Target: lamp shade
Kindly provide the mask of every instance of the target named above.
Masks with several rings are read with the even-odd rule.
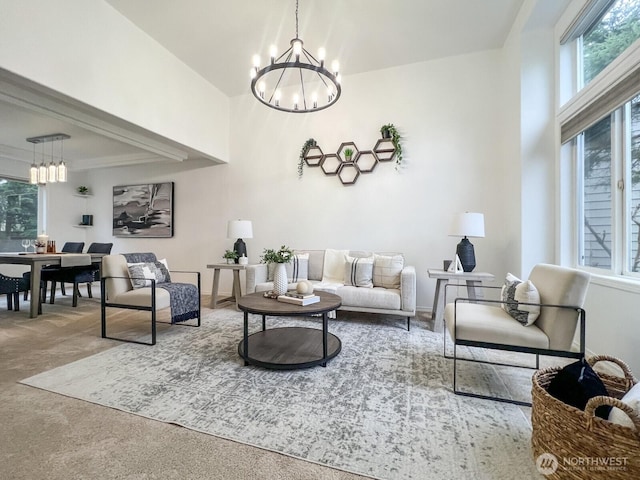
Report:
[[[461,213],[454,216],[448,236],[471,237],[485,237],[484,220],[484,216],[482,213],[478,213],[464,212],[466,213]]]
[[[227,238],[233,239],[234,238],[253,238],[252,227],[252,222],[245,220],[228,220]]]

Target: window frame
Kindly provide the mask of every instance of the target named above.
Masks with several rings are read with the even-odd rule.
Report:
[[[636,285],[640,279],[640,272],[632,272],[633,258],[633,248],[631,216],[632,194],[632,169],[630,99],[626,101],[611,112],[611,218],[612,222],[611,239],[611,268],[592,267],[581,264],[584,252],[584,174],[584,145],[582,132],[602,119],[602,117],[583,128],[581,132],[568,141],[562,139],[564,131],[560,133],[559,159],[562,163],[569,162],[571,179],[560,194],[571,213],[572,220],[563,229],[562,237],[572,244],[566,250],[573,266],[599,276],[630,280]],[[598,102],[622,83],[626,79],[640,71],[640,39],[638,39],[592,79],[588,84],[584,85],[582,49],[582,35],[607,12],[608,8],[588,25],[583,23],[581,32],[575,29],[580,17],[596,4],[602,5],[604,0],[586,3],[568,29],[574,28],[570,35],[566,32],[559,37],[559,98],[568,96],[562,93],[572,92],[558,110],[557,119],[561,130],[567,122]],[[638,89],[633,98],[640,94]],[[621,180],[623,188],[618,188]]]

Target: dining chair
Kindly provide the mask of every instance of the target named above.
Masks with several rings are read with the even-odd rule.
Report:
[[[41,292],[42,302],[46,302],[47,284],[50,280],[51,275],[52,275],[62,267],[56,266],[44,266],[41,271]],[[62,253],[82,253],[84,246],[84,242],[66,242],[63,246],[61,250]],[[22,277],[26,280],[28,287],[30,284],[30,278],[31,272],[25,272]],[[24,300],[28,299],[29,290],[27,289],[24,293]],[[61,288],[61,294],[66,295],[63,284]],[[55,288],[51,288],[51,296],[55,296]]]
[[[59,281],[61,285],[61,291],[64,291],[64,283],[73,283],[73,293],[72,306],[76,308],[78,297],[82,297],[79,290],[79,284],[86,284],[88,297],[93,298],[91,286],[92,282],[100,280],[100,267],[91,264],[87,266],[61,268],[56,272],[52,273],[49,279],[52,284],[52,291],[55,292],[56,285]],[[98,243],[94,242],[88,247],[86,254],[99,253],[110,254],[113,243]],[[50,298],[50,304],[55,303],[53,294]]]

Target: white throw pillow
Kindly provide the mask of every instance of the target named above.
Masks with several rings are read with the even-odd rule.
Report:
[[[344,279],[344,272],[345,258],[349,251],[347,250],[326,249],[324,257],[323,272],[322,283],[333,283],[342,284]]]
[[[344,285],[368,288],[373,288],[373,271],[374,257],[352,257],[347,255],[345,256],[344,277]]]
[[[636,414],[640,415],[640,383],[638,383],[626,393],[621,400],[623,402],[635,410]],[[631,428],[635,430],[635,426],[626,413],[615,407],[611,409],[608,419],[611,422]]]
[[[508,273],[501,291],[501,298],[503,302],[509,302],[501,305],[506,312],[519,322],[525,326],[533,325],[540,313],[540,305],[523,305],[519,302],[530,303],[540,303],[540,296],[537,289],[530,280],[524,282],[510,273]]]
[[[373,285],[376,287],[399,289],[401,281],[401,274],[404,264],[404,259],[402,255],[385,256],[383,255],[374,254],[373,277]]]

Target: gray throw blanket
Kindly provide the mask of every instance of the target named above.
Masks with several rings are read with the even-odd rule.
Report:
[[[199,313],[198,302],[198,290],[196,285],[185,283],[173,283],[172,282],[155,284],[158,288],[162,288],[168,291],[170,296],[171,323],[183,322],[191,319],[198,318]],[[148,252],[149,253],[127,253],[123,255],[128,263],[155,263],[157,260],[156,254]]]

